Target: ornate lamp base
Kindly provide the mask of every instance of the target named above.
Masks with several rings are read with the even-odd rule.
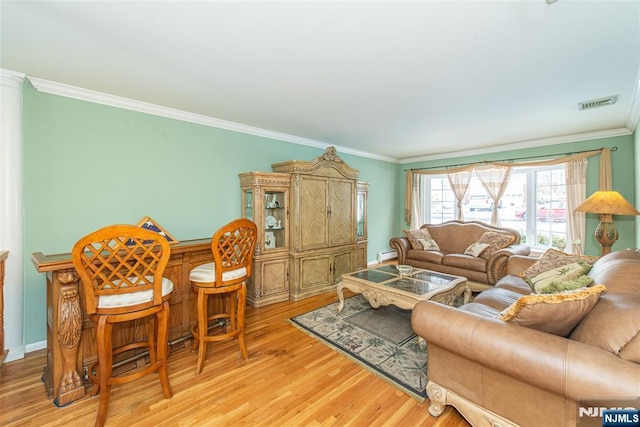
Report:
[[[612,214],[602,214],[598,225],[595,230],[595,236],[596,240],[600,243],[602,247],[601,252],[601,257],[611,252],[611,248],[613,244],[617,241],[619,236],[615,225],[612,220]]]

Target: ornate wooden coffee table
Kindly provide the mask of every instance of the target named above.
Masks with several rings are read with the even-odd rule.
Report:
[[[338,312],[342,311],[344,304],[343,290],[345,287],[354,292],[362,294],[374,308],[391,304],[403,309],[412,309],[419,301],[431,300],[450,305],[460,296],[464,294],[464,303],[469,302],[471,295],[471,290],[467,284],[467,279],[463,277],[445,274],[428,270],[414,268],[410,274],[402,276],[393,264],[365,269],[342,275],[342,281],[338,284],[337,289],[339,300]]]

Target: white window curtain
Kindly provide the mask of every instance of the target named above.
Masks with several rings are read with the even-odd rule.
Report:
[[[583,212],[574,212],[575,208],[586,199],[587,160],[583,158],[570,161],[565,164],[566,196],[567,203],[568,239],[566,247],[571,249],[571,253],[580,255],[584,252],[586,220],[586,214]]]
[[[491,166],[487,167],[477,167],[475,171],[483,186],[493,201],[491,221],[491,225],[497,226],[501,226],[501,223],[499,215],[499,202],[507,188],[512,169],[511,167],[505,166]]]
[[[463,209],[462,208],[462,203],[467,192],[472,175],[472,171],[468,170],[467,171],[463,171],[452,173],[447,174],[452,190],[456,198],[457,204],[457,220],[464,221]]]
[[[405,195],[404,216],[405,224],[410,225],[412,218],[413,205],[418,202],[417,198],[413,198],[413,181],[419,179],[419,175],[414,173],[410,170],[406,172],[405,185]]]
[[[420,221],[424,216],[424,201],[420,199],[420,184],[422,175],[441,175],[466,171],[473,172],[473,167],[464,166],[462,167],[448,168],[444,170],[440,169],[428,170],[411,170],[407,171],[405,186],[405,202],[404,209],[405,223],[410,226]]]
[[[422,220],[424,217],[424,207],[425,203],[420,196],[420,181],[422,180],[415,176],[412,183],[412,198],[416,201],[412,206],[410,225],[410,229],[414,230],[420,228]]]

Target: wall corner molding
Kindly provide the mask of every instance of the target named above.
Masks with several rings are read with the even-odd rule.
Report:
[[[7,250],[11,253],[5,262],[4,311],[5,349],[9,350],[6,361],[14,360],[24,354],[24,280],[25,262],[24,258],[23,163],[23,91],[25,75],[8,70],[0,69],[1,90],[0,95],[0,153],[0,250]]]
[[[638,123],[640,119],[640,74],[633,94],[631,103],[631,107],[629,112],[629,116],[626,127],[632,134],[636,130]]]
[[[17,83],[22,84],[26,79],[26,74],[9,70],[4,69],[0,69],[0,78],[3,83],[3,84],[7,81],[14,81]]]

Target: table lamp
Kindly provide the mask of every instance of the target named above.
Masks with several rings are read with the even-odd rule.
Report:
[[[595,230],[595,234],[596,240],[602,245],[601,256],[605,255],[611,252],[611,247],[619,237],[616,227],[612,219],[612,215],[640,215],[639,211],[627,201],[624,198],[621,194],[616,191],[607,191],[601,190],[594,193],[581,204],[573,210],[577,212],[594,213],[600,214],[600,221]]]

